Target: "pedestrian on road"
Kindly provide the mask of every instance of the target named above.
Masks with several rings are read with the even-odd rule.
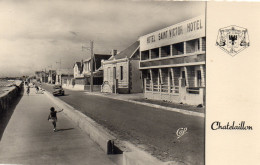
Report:
[[[29,97],[30,90],[30,86],[28,86],[27,89],[27,94]]]
[[[35,86],[36,90],[36,94],[37,93],[39,92],[39,88],[36,84]]]
[[[55,111],[55,108],[53,107],[50,108],[50,113],[48,117],[48,121],[52,122],[53,126],[53,130],[55,133],[56,129],[57,116],[57,112],[58,113],[63,111],[63,109],[59,111]]]

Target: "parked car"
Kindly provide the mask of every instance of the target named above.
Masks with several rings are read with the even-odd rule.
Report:
[[[65,93],[61,85],[55,85],[53,88],[53,95],[56,96],[61,96],[62,94],[62,97]]]

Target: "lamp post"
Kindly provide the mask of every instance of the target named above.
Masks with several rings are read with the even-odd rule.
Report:
[[[91,52],[91,75],[90,88],[90,92],[93,92],[93,41],[90,42]]]
[[[60,75],[59,76],[57,71],[56,74],[57,76],[58,74],[58,78],[59,82],[57,82],[61,84],[61,75]],[[61,74],[61,58],[59,62],[55,62],[57,63],[56,64],[58,63],[60,65],[59,70],[60,73]]]

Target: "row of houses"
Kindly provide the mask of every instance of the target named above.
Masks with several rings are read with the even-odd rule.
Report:
[[[94,54],[93,59],[93,66],[90,65],[91,59],[87,59],[75,63],[73,67],[73,76],[64,70],[57,71],[56,75],[55,83],[60,83],[66,88],[72,88],[86,90],[90,89],[91,70],[93,70],[93,77],[94,91],[98,91],[112,93],[138,93],[143,92],[146,98],[151,99],[196,105],[205,103],[205,72],[206,52],[205,17],[201,16],[170,26],[165,28],[140,37],[132,44],[124,50],[118,53],[115,49],[109,54]]]

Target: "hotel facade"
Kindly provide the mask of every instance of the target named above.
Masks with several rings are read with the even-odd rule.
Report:
[[[145,97],[149,99],[162,100],[179,103],[194,105],[205,104],[205,69],[206,53],[205,16],[200,16],[171,26],[146,35],[141,37],[140,38],[140,61],[139,68],[142,72],[142,76],[144,83],[144,91]]]

